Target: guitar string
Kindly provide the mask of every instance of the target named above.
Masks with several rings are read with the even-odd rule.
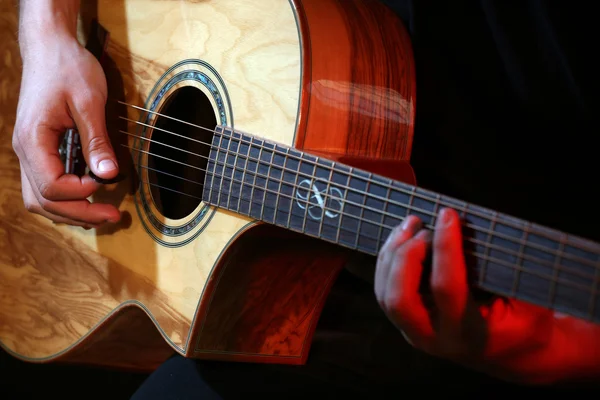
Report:
[[[467,224],[467,226],[471,225],[471,227],[478,231],[487,233],[495,237],[506,236],[494,231],[482,229],[475,225]],[[596,266],[591,264],[588,260],[582,259],[578,259],[574,257],[569,254],[563,254],[562,257],[565,258],[569,258],[575,261],[578,261],[589,266],[593,268],[597,268]],[[184,151],[193,155],[204,158],[208,158],[207,157],[172,146],[167,145],[163,143],[158,142],[154,141],[158,144],[160,144],[179,150]],[[424,210],[421,210],[415,207],[412,207],[413,211],[417,211],[422,213],[427,214],[435,218],[437,214],[432,214]],[[522,244],[535,248],[536,247],[540,248],[547,251],[550,250],[544,246],[539,245],[535,246],[529,243],[523,242]],[[148,138],[144,138],[137,135],[132,135],[127,132],[121,131],[122,132],[136,137],[145,140],[149,140]],[[507,235],[508,240],[519,243],[518,239],[515,239]],[[191,165],[179,162],[175,160],[171,160],[171,161],[186,165],[193,168],[197,168]],[[262,160],[254,159],[259,164],[264,163],[266,166],[266,162]],[[378,213],[382,213],[382,211],[368,207],[374,212]],[[396,216],[385,212],[383,213],[396,219]],[[494,247],[491,243],[482,242],[482,244]],[[274,180],[274,178],[269,177],[262,175],[266,179]],[[360,207],[364,207],[363,205],[356,203],[352,203]],[[532,256],[526,255],[526,258],[532,258]],[[282,182],[292,186],[296,186],[290,184],[286,182]],[[241,169],[239,166],[235,166],[236,169]],[[498,248],[505,252],[508,252],[504,249]],[[330,196],[331,195],[325,194],[324,197]],[[401,204],[401,206],[406,208],[406,206]],[[242,155],[243,158],[246,155]],[[216,163],[224,164],[220,162]],[[294,173],[298,173],[295,170]],[[133,150],[137,149],[131,148]],[[245,158],[252,159],[247,157]],[[339,185],[341,187],[343,186]]]
[[[525,221],[523,226],[513,223],[508,220],[499,221],[505,225],[526,231],[545,238],[559,242],[569,239],[564,237],[569,235],[562,235],[560,239],[543,230],[534,230],[529,222]],[[195,124],[134,105],[118,101],[120,104],[163,117],[186,124],[193,127],[215,134],[215,131]],[[560,255],[554,254],[555,250],[547,247],[533,243],[528,243],[527,246],[548,252],[558,257],[566,257],[594,267],[598,264],[591,264],[590,260],[585,259],[562,252]],[[437,204],[446,206],[461,210],[463,215],[468,214],[481,217],[488,220],[490,216],[473,210],[469,210],[469,204],[463,201],[459,201],[466,206],[461,206],[437,200]],[[267,148],[267,150],[292,158],[295,158],[309,165],[316,165],[325,169],[329,168],[302,157],[305,153],[296,149],[300,156]],[[411,192],[399,187],[395,187],[378,181],[377,185],[402,192],[429,201],[435,201],[430,197],[428,197],[421,193]],[[382,197],[368,193],[364,193],[360,190],[350,187],[346,189],[363,194],[372,198],[376,198],[403,207],[404,205]],[[592,252],[596,251],[572,242],[570,243],[563,243],[584,251]],[[364,181],[366,178],[362,177],[343,171],[335,171]],[[517,240],[510,236],[501,234],[498,232],[495,236],[501,237],[507,240],[513,241]],[[151,128],[161,130],[161,129],[139,122],[120,117],[131,122],[142,124]],[[240,138],[240,142],[248,143],[257,147],[258,143],[243,141]],[[190,139],[211,147],[214,145],[192,139]],[[263,147],[267,141],[263,139],[258,139],[263,141]],[[300,173],[311,178],[314,177],[303,173]],[[497,213],[493,212],[494,218],[497,218]],[[181,135],[177,135],[189,139],[191,138]],[[352,172],[355,169],[350,166]],[[298,171],[291,171],[294,173],[299,173]],[[479,227],[471,226],[473,229]],[[174,132],[165,132],[174,134]],[[419,189],[423,192],[425,190]]]
[[[557,276],[551,276],[535,271],[531,271],[523,270],[523,268],[498,259],[467,250],[467,253],[483,259],[507,266],[510,269],[514,271],[522,271],[528,273],[532,275],[536,275],[541,278],[548,280],[552,282],[562,283],[566,285],[566,286],[577,287],[582,290],[589,291],[589,289],[577,283],[566,280]],[[212,160],[218,164],[221,164],[225,167],[229,166],[231,168],[235,167],[218,161]],[[162,187],[162,188],[176,192],[181,194],[188,195],[188,194],[181,192],[175,190],[170,188]],[[560,265],[556,265],[557,269],[566,271],[567,270]],[[223,178],[232,180],[232,182],[236,180],[230,177],[218,175]],[[594,288],[590,293],[595,298],[597,294]],[[222,193],[224,192],[234,198],[237,198],[230,193],[223,190],[219,191]],[[484,245],[488,245],[487,243],[479,241],[475,239],[471,242],[478,242]],[[139,149],[132,148],[127,146],[123,146],[135,151],[139,151]],[[249,202],[251,207],[256,203],[250,199]],[[267,188],[259,187],[260,190],[271,191]],[[281,197],[282,194],[278,192],[270,191]],[[145,153],[159,157],[163,157],[158,155],[147,152]],[[189,166],[198,169],[208,172],[208,171],[202,169],[194,166]],[[536,257],[526,256],[526,258],[537,259]],[[146,139],[148,138],[143,138],[137,135],[133,135],[141,139]],[[502,251],[509,254],[505,249],[499,248]],[[204,200],[196,196],[191,196],[200,200]],[[293,198],[293,197],[283,194],[284,197],[288,197]],[[239,181],[237,182],[248,185],[249,184]],[[152,183],[148,182],[143,182],[147,184],[152,185]],[[170,160],[179,163],[182,163],[176,160]],[[513,292],[517,291],[515,287],[512,291]],[[261,160],[258,160],[257,164],[260,164]],[[307,205],[312,204],[308,200]],[[367,220],[368,223],[374,223],[371,221]],[[350,217],[357,218],[351,214]],[[254,188],[257,185],[250,185]],[[330,209],[332,211],[337,212],[339,211]],[[586,276],[587,280],[591,277]],[[240,167],[234,166],[238,169]],[[576,272],[581,275],[579,271]],[[201,156],[193,153],[194,155]],[[221,151],[225,151],[223,148]],[[335,228],[334,226],[328,225],[330,226]],[[390,229],[393,227],[387,227]],[[256,175],[258,174],[251,172]]]
[[[478,212],[469,208],[469,204],[465,202],[461,201],[466,206],[461,206],[444,201],[440,199],[434,200],[426,195],[380,182],[376,184],[391,190],[396,190],[427,201],[434,202],[440,205],[454,208],[462,211],[463,215],[468,214],[480,217],[486,220],[490,219],[489,215]],[[563,235],[558,239],[546,231],[538,229],[534,229],[530,223],[525,220],[523,226],[512,222],[509,220],[498,221],[507,226],[526,231],[545,238],[565,244],[583,251],[592,252],[596,251],[583,246],[577,243],[566,243],[568,235]],[[547,252],[557,257],[570,259],[587,265],[596,268],[600,267],[598,264],[586,259],[560,251],[559,254],[555,254],[556,250],[543,245],[529,242],[526,246]],[[121,101],[116,101],[121,104],[145,112],[166,118],[215,134],[215,130],[207,128],[151,110]],[[295,149],[301,156],[266,148],[268,150],[280,154],[286,157],[294,158],[309,165],[315,165],[325,169],[330,168],[328,167],[303,158],[304,152]],[[123,117],[119,117],[139,125],[143,125],[155,129],[201,143],[212,148],[212,144],[204,142],[155,127]],[[402,207],[406,205],[385,198],[348,187],[347,189],[377,199]],[[519,244],[523,244],[518,239],[494,231],[493,236],[499,237]],[[355,175],[344,171],[335,171],[364,181],[366,178]],[[247,143],[250,147],[259,145],[258,143],[250,142],[239,139],[240,143]],[[300,173],[310,178],[314,178],[313,176],[288,169],[291,173]],[[477,226],[472,225],[467,227],[479,230]],[[498,213],[493,212],[494,218],[496,218]],[[263,141],[263,148],[266,139],[258,139]],[[349,167],[352,172],[355,168]]]
[[[481,228],[479,226],[468,223],[465,226],[483,233],[491,234],[491,237],[499,237],[513,242],[522,245],[544,251],[557,257],[560,256],[554,254],[553,250],[543,245],[521,240],[498,232]],[[174,146],[173,146],[121,130],[118,131],[122,133],[143,140],[155,143],[205,159],[209,159],[208,157]],[[334,185],[347,190],[353,190],[360,194],[381,200],[400,207],[406,208],[408,207],[404,204],[352,188],[346,185],[334,183]],[[600,268],[600,267],[588,260],[566,253],[562,253],[560,257],[576,261],[593,268]],[[161,128],[155,127],[153,129],[194,141],[207,146],[225,151],[225,149],[182,135]],[[361,208],[366,208],[373,212],[383,214],[396,219],[396,216],[387,212],[372,208],[365,205],[346,200],[344,201]],[[311,178],[316,178],[315,176],[270,163],[275,167],[298,175],[302,175]],[[248,160],[258,162],[256,164],[269,165],[268,161],[253,158],[248,155],[238,153],[238,155]],[[408,208],[435,218],[437,214],[411,206]],[[119,117],[132,123],[152,128],[152,126],[147,124],[129,119],[124,117]],[[268,176],[261,175],[263,178],[297,187],[299,185],[293,185],[289,183],[280,181]],[[241,138],[234,138],[223,135],[232,142],[244,143]],[[174,160],[170,160],[187,166],[193,168],[197,167]],[[258,143],[251,142],[247,142],[250,148]],[[231,167],[243,171],[242,167],[229,165]],[[331,194],[325,193],[322,197],[331,197]],[[413,196],[417,193],[408,192]],[[442,202],[436,201],[436,203],[444,204]],[[206,130],[209,128],[200,127]],[[212,131],[215,135],[218,132]],[[468,213],[467,209],[462,210]],[[216,162],[222,164],[222,162],[218,161]]]
[[[143,150],[123,145],[121,145],[129,149],[177,163],[208,173],[210,173],[205,169],[185,163]],[[260,177],[275,183],[285,184],[296,189],[302,189],[310,192],[309,190],[298,185],[278,179],[261,174],[257,172],[252,172],[256,177]],[[520,254],[514,251],[505,249],[499,246],[473,238],[472,241],[478,244],[502,251],[508,255],[519,256]],[[349,217],[356,218],[361,222],[366,222],[379,227],[391,229],[392,227],[387,225],[383,225],[367,219],[342,212],[341,214]],[[401,217],[353,202],[349,201],[344,202],[360,207],[367,208],[375,213],[384,214],[393,218],[402,219]],[[553,262],[541,259],[534,256],[524,254],[521,258],[532,260],[550,267],[554,266]],[[432,213],[425,210],[421,210],[413,206],[408,206],[407,211],[419,212],[435,218],[439,215]],[[266,188],[262,188],[257,185],[253,186],[271,193],[292,199],[294,197]],[[140,137],[123,131],[125,133],[132,136],[161,145],[177,149],[176,147],[164,144],[154,140]],[[244,172],[244,168],[224,163],[220,161],[210,160],[226,167],[239,170]],[[226,176],[220,176],[226,179],[230,179],[234,182],[242,184],[249,184]],[[335,213],[340,211],[323,206],[323,211],[331,211]],[[199,157],[208,159],[208,157],[189,152],[192,154]],[[582,277],[588,278],[590,277],[580,272],[575,273],[583,275]],[[434,225],[425,224],[433,229]],[[336,226],[329,225],[331,228]],[[488,234],[493,231],[487,231]],[[168,175],[174,176],[172,173]]]
[[[255,188],[269,192],[281,197],[290,199],[292,203],[296,198],[292,196],[273,190],[250,183],[237,180],[232,176],[219,175],[215,172],[211,172],[215,177],[227,179],[240,184],[240,191],[243,191],[243,186]],[[328,211],[360,220],[381,228],[386,228],[391,230],[395,227],[379,223],[338,210],[329,208],[325,205],[313,204],[308,200],[307,206],[318,206],[323,209],[323,212]],[[134,151],[161,158],[211,174],[207,169],[188,164],[140,149],[133,148],[122,144],[122,146]],[[503,252],[508,255],[519,256],[517,252],[489,243],[473,238],[464,238],[469,242],[493,248]],[[524,254],[521,257],[549,267],[555,267],[554,263],[534,256]],[[591,275],[586,274],[577,270],[571,270],[571,268],[558,265],[558,270],[564,272],[568,272],[586,279],[592,279]],[[166,190],[169,190],[201,200],[203,198],[145,181],[143,181],[147,184],[159,187]],[[276,179],[262,176],[261,177],[307,191],[307,197],[310,190],[302,188],[297,185]],[[338,228],[353,233],[355,232],[343,228],[341,221],[339,225],[326,224],[332,228]],[[231,192],[227,191],[221,187],[217,193],[233,196]],[[223,165],[223,169],[227,167],[234,168],[233,166],[225,163],[214,160],[210,161]],[[258,172],[245,170],[247,174],[259,177]],[[414,206],[407,207],[407,214],[411,211],[416,211]],[[426,228],[434,229],[434,224],[423,224]],[[150,141],[152,140],[147,138],[142,138],[137,135],[129,134],[129,135]],[[424,211],[434,218],[438,215]],[[252,206],[256,202],[248,200]],[[394,218],[402,219],[404,218],[392,215]],[[236,166],[237,169],[244,171],[244,169]],[[161,173],[164,171],[154,170],[156,172]],[[158,145],[163,143],[155,141]],[[176,177],[173,173],[168,175]],[[531,271],[524,270],[527,274]]]
[[[537,271],[530,274],[551,282],[552,283],[559,283],[565,285],[566,287],[579,289],[589,293],[593,297],[594,301],[599,291],[595,288],[590,289],[580,283],[559,277],[542,273]],[[519,271],[529,273],[521,268],[505,261],[473,251],[467,250],[466,249],[465,254],[472,255],[480,258],[486,261],[500,264],[506,267],[511,271]],[[497,287],[496,291],[503,292],[509,296],[519,295],[516,291],[512,290],[510,292]],[[160,187],[167,190],[171,190],[177,193],[181,193],[181,192],[145,181],[140,182]],[[288,227],[288,229],[311,236],[315,236],[303,231]],[[316,236],[324,240],[334,243],[339,244],[333,240]],[[196,196],[190,195],[192,197],[202,200],[202,199]],[[251,215],[242,213],[242,215],[251,216]],[[237,198],[237,196],[231,196],[233,199]],[[551,302],[555,302],[555,295],[553,299]],[[355,232],[345,229],[348,232]],[[491,282],[489,286],[494,286]],[[543,296],[547,296],[545,292]],[[548,305],[552,307],[554,305]],[[273,207],[268,207],[274,209]]]
[[[513,272],[518,271],[527,273],[552,283],[559,283],[571,288],[579,289],[590,293],[594,300],[599,292],[594,288],[591,289],[577,282],[564,278],[535,271],[527,271],[520,267],[503,260],[497,259],[493,257],[466,249],[464,253],[477,257],[486,261],[503,265]],[[239,197],[224,190],[221,190],[215,193],[224,193],[235,199],[237,198],[246,200],[250,203],[249,208],[249,213],[247,214],[239,210],[237,212],[250,217],[251,209],[253,205],[258,203],[250,198],[243,196]],[[150,182],[141,180],[140,183],[143,183],[180,194],[192,197],[199,200],[204,200],[203,198]],[[315,236],[309,232],[288,227],[290,230],[317,237],[327,241],[339,244],[333,240],[319,236]],[[356,232],[339,226],[328,225],[333,228],[338,228],[347,232],[354,233]],[[500,289],[495,290],[503,292],[509,296],[519,294],[513,290],[509,293]],[[307,206],[311,205],[310,200],[303,200]],[[274,207],[267,206],[277,212]],[[490,283],[491,287],[494,285]],[[481,280],[483,284],[485,282]],[[231,179],[226,177],[224,178]]]

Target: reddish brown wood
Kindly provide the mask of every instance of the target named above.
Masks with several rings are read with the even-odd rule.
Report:
[[[201,302],[208,306],[198,312],[199,317],[194,326],[194,333],[188,355],[208,359],[263,363],[302,364],[306,361],[312,337],[328,293],[338,273],[346,262],[345,252],[321,241],[266,225],[258,225],[240,237],[227,251],[212,275]]]
[[[59,358],[58,362],[69,364],[85,364],[147,373],[153,371],[176,352],[169,346],[152,321],[146,313],[136,305],[122,307],[118,312],[113,314],[78,345],[73,348],[64,358]]]
[[[303,76],[301,105],[295,146],[311,153],[413,184],[415,177],[409,162],[412,145],[415,96],[415,81],[410,40],[400,21],[384,6],[373,0],[292,0],[301,32],[303,48]],[[307,358],[313,334],[330,288],[351,253],[338,247],[266,225],[260,225],[241,234],[227,250],[214,270],[202,298],[203,307],[198,311],[187,356],[234,361],[291,364],[303,364]]]
[[[298,0],[293,2],[300,16],[304,50],[303,91],[301,110],[302,119],[296,139],[296,146],[310,152],[323,152],[333,155],[392,160],[409,160],[413,141],[416,94],[414,66],[410,39],[401,21],[386,7],[376,0]]]

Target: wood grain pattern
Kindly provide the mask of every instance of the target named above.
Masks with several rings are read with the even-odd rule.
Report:
[[[224,360],[269,363],[303,364],[307,359],[313,334],[328,293],[339,272],[346,262],[347,253],[338,248],[304,236],[280,230],[268,225],[260,225],[241,237],[238,242],[227,251],[214,274],[214,285],[210,285],[203,300],[206,307],[201,310],[194,330],[197,334],[193,341],[196,345],[192,351],[195,357]]]
[[[389,9],[376,0],[338,0],[334,1],[309,1],[297,2],[300,10],[305,13],[305,37],[304,49],[309,51],[311,62],[304,71],[303,89],[304,99],[302,113],[306,118],[306,130],[297,136],[296,146],[314,154],[323,154],[332,159],[346,156],[346,161],[363,159],[409,161],[413,143],[416,94],[415,76],[410,39],[403,25]]]
[[[348,255],[338,249],[282,233],[230,212],[212,211],[189,231],[177,237],[154,229],[139,210],[141,188],[134,165],[149,162],[124,149],[118,158],[128,180],[101,189],[92,199],[117,204],[125,216],[119,225],[91,231],[51,223],[26,211],[21,201],[19,163],[10,146],[17,101],[20,68],[16,38],[17,16],[12,4],[3,3],[0,7],[0,60],[3,64],[0,83],[0,327],[0,344],[15,356],[30,361],[65,361],[150,369],[174,351],[187,356],[257,362],[304,363],[313,333],[326,295]],[[391,31],[349,32],[349,23],[370,26],[386,13],[369,1],[352,1],[318,0],[293,1],[283,0],[211,0],[201,1],[102,0],[84,3],[81,31],[82,42],[91,18],[96,17],[111,36],[104,64],[109,82],[109,96],[135,105],[146,106],[158,94],[154,86],[186,68],[211,74],[208,68],[188,64],[169,70],[184,60],[202,60],[219,74],[226,92],[228,125],[277,141],[342,157],[348,155],[372,162],[375,157],[404,161],[409,159],[414,103],[414,87],[408,47],[396,48],[400,57],[379,56],[367,48],[388,43],[406,47],[406,39],[396,24]],[[107,115],[115,143],[135,144],[133,139],[119,136],[116,127],[141,135],[140,126],[132,122],[124,124],[119,115],[138,121],[143,120],[140,111],[108,102]],[[200,113],[214,113],[218,121],[217,104],[201,83],[186,81],[171,87],[169,95],[184,87],[193,87],[207,94],[212,106]],[[188,223],[204,207],[200,203],[188,217],[170,220],[151,204],[159,222],[172,227]],[[357,66],[357,54],[368,64],[380,59],[386,61],[376,68],[381,73],[369,73],[371,65]],[[336,57],[324,53],[335,38],[344,40]],[[151,235],[167,243],[189,239],[185,246],[160,245]],[[166,103],[167,96],[158,103],[159,111]],[[397,70],[403,71],[402,78],[393,78]],[[265,242],[278,247],[258,247]]]
[[[321,1],[293,1],[302,38],[303,60],[302,68],[303,78],[301,105],[295,147],[408,183],[415,183],[414,171],[409,163],[414,123],[415,77],[410,43],[407,33],[397,19],[390,18],[388,9],[373,1]],[[195,354],[202,357],[240,361],[303,364],[308,356],[312,336],[327,294],[337,275],[352,255],[335,246],[267,226],[250,230],[220,262],[214,272],[214,281],[207,288],[194,328]],[[390,26],[382,36],[376,33],[374,24],[382,21]],[[354,34],[351,26],[364,26],[369,34]],[[270,243],[257,252],[257,246],[261,243]],[[383,61],[383,68],[371,67]],[[243,247],[239,256],[237,245]],[[386,52],[391,47],[397,51]]]

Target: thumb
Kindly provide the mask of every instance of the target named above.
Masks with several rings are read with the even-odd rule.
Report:
[[[110,179],[116,177],[119,171],[117,160],[109,138],[106,126],[105,108],[105,104],[101,97],[97,96],[92,99],[75,104],[72,111],[73,118],[80,134],[83,153],[87,164],[94,174],[103,179]]]

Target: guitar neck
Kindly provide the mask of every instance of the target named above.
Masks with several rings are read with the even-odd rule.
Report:
[[[203,202],[274,225],[320,239],[370,255],[376,256],[393,228],[398,225],[410,214],[421,218],[426,228],[433,229],[441,207],[451,207],[461,214],[464,224],[465,252],[474,269],[474,286],[493,293],[522,300],[595,322],[600,322],[600,299],[597,295],[600,277],[600,245],[595,243],[462,201],[298,151],[288,146],[265,141],[252,135],[218,127],[213,138],[203,193]]]

